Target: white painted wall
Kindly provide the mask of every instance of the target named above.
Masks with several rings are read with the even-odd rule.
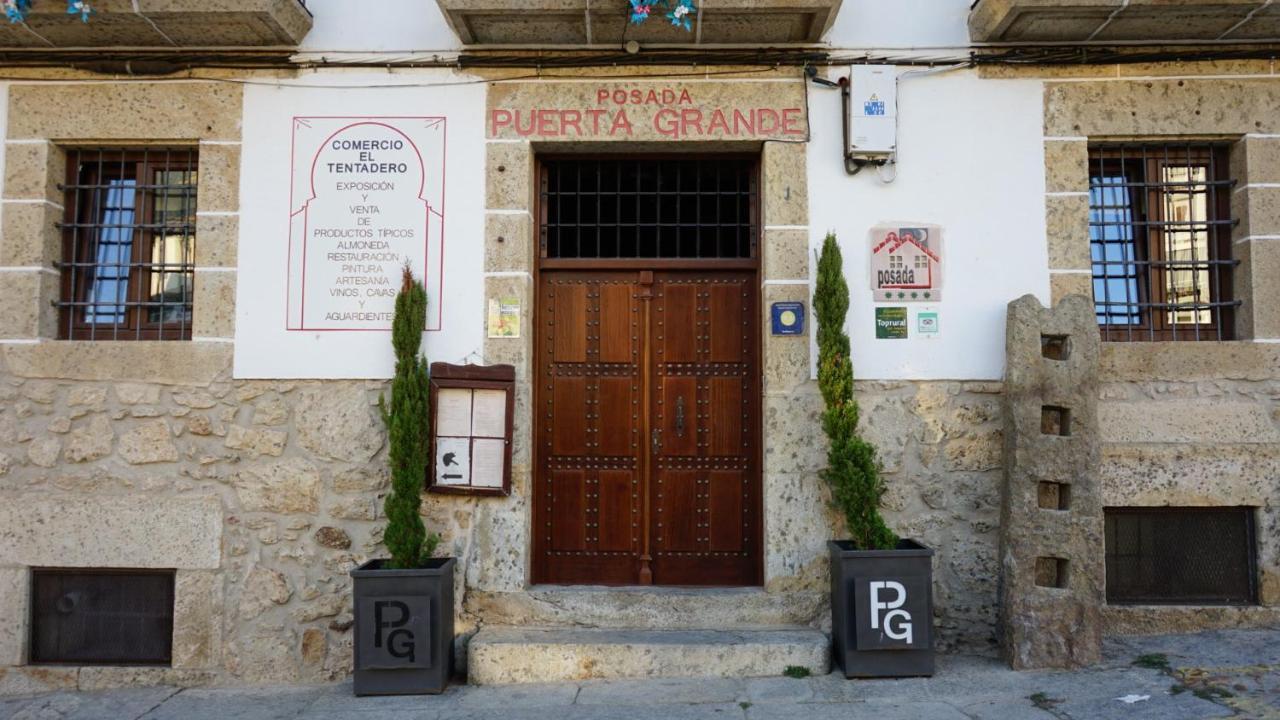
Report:
[[[844,0],[836,21],[825,39],[835,48],[960,48],[968,46],[967,17],[972,0]]]
[[[455,50],[462,46],[448,25],[435,0],[364,0],[354,3],[349,0],[307,0],[307,6],[314,18],[313,27],[300,47],[303,52],[340,51],[361,53],[438,50]]]
[[[1023,294],[1033,293],[1046,303],[1049,299],[1044,203],[1042,85],[1039,81],[979,79],[972,71],[899,77],[899,157],[894,182],[885,184],[872,169],[851,178],[843,169],[840,92],[812,87],[810,93],[812,138],[808,151],[811,247],[819,248],[827,231],[834,231],[840,241],[851,291],[850,332],[856,376],[863,379],[999,379],[1003,376],[1005,304]],[[940,311],[941,333],[934,339],[918,339],[913,316],[908,340],[875,340],[874,310],[868,272],[868,231],[875,223],[938,223],[945,229],[943,301],[931,307]]]
[[[447,277],[440,331],[426,332],[426,353],[432,361],[454,362],[477,359],[482,346],[484,154],[483,117],[486,87],[445,69],[393,75],[332,72],[306,74],[300,80],[249,85],[245,88],[235,363],[236,378],[384,378],[392,375],[393,359],[388,332],[334,332],[286,330],[286,288],[290,234],[291,139],[294,116],[445,116],[447,120],[444,255]]]
[[[435,0],[367,0],[357,3],[346,0],[308,0],[307,5],[314,17],[314,26],[301,47],[303,52],[333,51],[362,53],[449,50],[459,50],[460,44],[448,26]],[[967,21],[970,0],[844,0],[840,13],[826,39],[834,48],[847,49],[880,48],[951,48],[968,46]]]

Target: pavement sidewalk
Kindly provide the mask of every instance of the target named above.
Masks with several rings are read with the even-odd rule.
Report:
[[[301,718],[324,720],[486,720],[577,720],[653,718],[676,720],[769,720],[791,718],[810,720],[984,720],[988,719],[1105,720],[1120,718],[1171,720],[1229,717],[1262,720],[1280,720],[1280,630],[1231,630],[1188,635],[1113,639],[1107,642],[1105,663],[1083,671],[1013,673],[996,659],[967,656],[940,656],[936,676],[928,679],[849,681],[838,675],[793,679],[789,677],[576,682],[539,685],[457,686],[440,696],[354,698],[349,683],[327,686],[174,689],[152,688],[85,693],[62,692],[26,698],[0,698],[0,718],[19,720],[278,720]]]

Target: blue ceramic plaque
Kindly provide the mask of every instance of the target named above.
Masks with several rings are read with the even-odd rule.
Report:
[[[776,302],[771,305],[772,334],[776,336],[800,335],[804,333],[805,310],[803,302]]]

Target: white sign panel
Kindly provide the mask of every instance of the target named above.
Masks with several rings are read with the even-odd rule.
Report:
[[[429,299],[428,330],[440,330],[442,314],[441,275],[444,261],[446,117],[293,117],[292,159],[292,200],[290,208],[288,330],[390,330],[402,268],[407,264],[424,281]]]
[[[298,79],[245,87],[239,218],[239,226],[234,373],[235,378],[384,379],[393,375],[394,361],[389,332],[403,265],[407,263],[429,292],[424,352],[431,361],[462,362],[479,360],[484,340],[483,234],[484,230],[485,86],[466,75],[447,70],[423,70],[388,76],[317,72]]]

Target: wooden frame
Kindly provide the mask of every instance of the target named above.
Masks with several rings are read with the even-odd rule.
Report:
[[[514,367],[510,365],[479,366],[475,365],[457,365],[445,363],[432,363],[430,370],[430,410],[432,414],[428,474],[426,481],[426,491],[440,494],[508,497],[511,493],[511,476],[512,464],[515,375]],[[505,445],[502,483],[500,487],[465,485],[440,485],[435,483],[435,472],[437,447],[436,414],[439,408],[438,395],[440,389],[487,390],[498,390],[506,393],[504,440]],[[470,439],[472,446],[477,436],[471,435]],[[481,439],[495,439],[488,436],[481,436]]]
[[[64,212],[59,325],[59,339],[81,340],[191,340],[194,317],[185,321],[148,321],[146,301],[158,263],[152,258],[158,238],[164,234],[154,227],[158,215],[157,200],[171,197],[165,192],[156,192],[166,184],[156,181],[157,173],[198,173],[198,150],[192,147],[117,150],[71,149],[68,157],[65,186],[67,195]],[[93,283],[97,247],[103,232],[100,194],[106,181],[119,179],[134,181],[134,217],[130,225],[129,271],[125,279],[125,295],[118,304],[124,319],[120,323],[92,324],[86,321],[86,309]],[[173,303],[174,308],[193,307],[195,248],[192,247],[187,261],[177,268],[160,273],[190,273],[192,280],[187,301]],[[196,192],[190,192],[192,216],[190,235],[194,240]],[[80,168],[82,157],[98,153],[98,164]]]
[[[1166,216],[1166,201],[1171,193],[1169,186],[1161,180],[1161,171],[1167,167],[1201,167],[1205,169],[1205,188],[1209,195],[1204,222],[1208,234],[1206,263],[1231,260],[1231,179],[1228,148],[1219,144],[1178,144],[1177,148],[1154,145],[1137,145],[1132,148],[1097,146],[1089,149],[1089,165],[1091,178],[1100,166],[1123,178],[1131,212],[1135,276],[1137,295],[1131,304],[1141,313],[1137,322],[1123,325],[1099,323],[1103,341],[1234,340],[1234,308],[1230,306],[1213,307],[1208,310],[1218,318],[1208,323],[1171,323],[1166,316],[1171,310],[1159,306],[1171,302],[1167,289],[1168,275],[1176,271],[1161,264],[1169,261],[1166,250],[1167,223],[1178,221]],[[1208,272],[1208,303],[1226,302],[1233,298],[1232,267],[1212,264]]]

